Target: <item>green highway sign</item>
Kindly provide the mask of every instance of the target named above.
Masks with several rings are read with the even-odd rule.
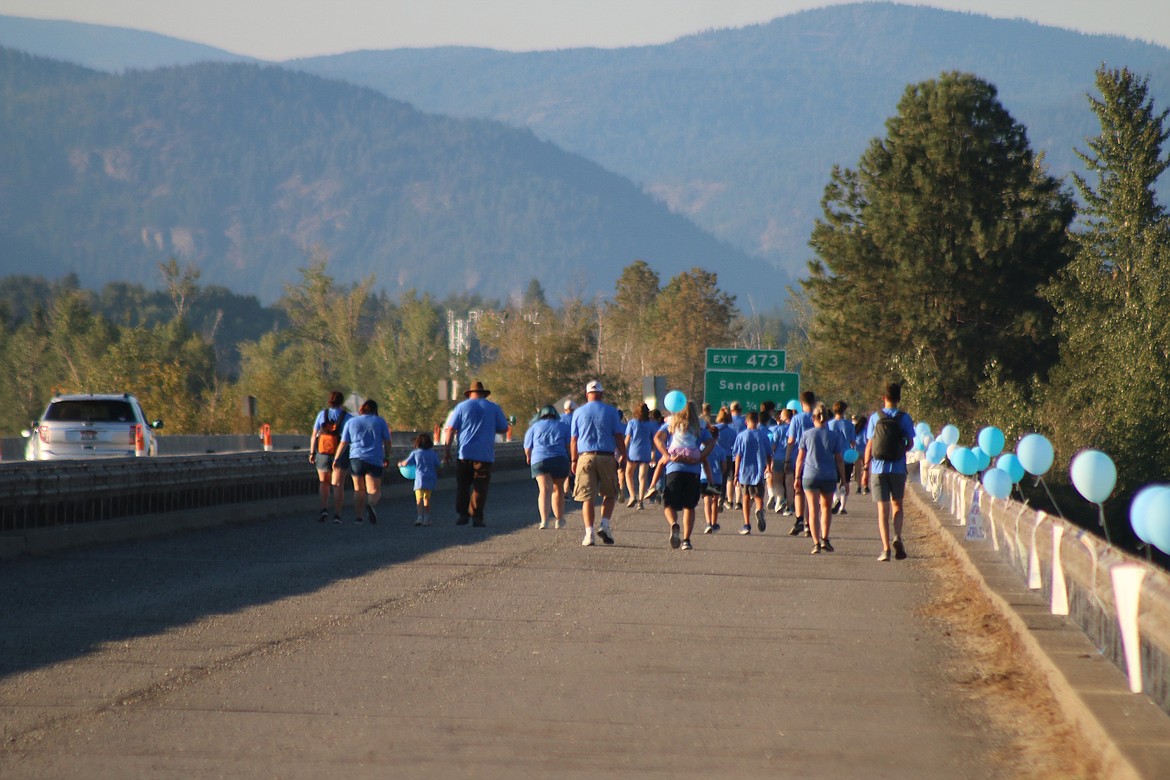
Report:
[[[744,372],[750,371],[761,372],[769,372],[784,371],[786,367],[786,354],[784,350],[707,348],[706,353],[706,371],[718,370]]]
[[[710,404],[714,410],[725,404],[729,405],[733,401],[739,401],[744,411],[758,411],[764,401],[770,400],[775,402],[778,408],[782,408],[789,400],[797,399],[799,392],[799,375],[793,372],[773,371],[729,371],[708,369],[705,374],[705,402]],[[709,361],[712,350],[708,350]]]

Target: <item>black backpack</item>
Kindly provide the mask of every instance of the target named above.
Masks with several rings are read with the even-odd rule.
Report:
[[[879,460],[893,461],[902,459],[913,444],[906,439],[900,424],[900,419],[905,413],[899,410],[892,417],[879,412],[880,417],[875,426],[875,430],[872,440],[872,457]]]

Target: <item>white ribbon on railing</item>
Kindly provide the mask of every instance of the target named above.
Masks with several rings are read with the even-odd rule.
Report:
[[[1091,583],[1091,596],[1102,611],[1107,611],[1100,597],[1097,584],[1098,552],[1094,539],[1085,529],[1078,532],[1078,539],[1087,549],[1091,557],[1092,564]]]
[[[1069,606],[1067,586],[1063,566],[1061,544],[1064,528],[1061,523],[1053,523],[1053,557],[1051,607],[1052,615],[1069,615]]]
[[[994,507],[996,500],[994,497],[988,496],[987,501],[987,512],[988,526],[990,533],[993,551],[999,551],[1000,547],[997,534],[997,529],[994,514]]]
[[[1132,564],[1120,564],[1110,570],[1113,583],[1114,598],[1127,668],[1131,692],[1140,693],[1143,689],[1141,658],[1140,650],[1139,613],[1141,587],[1146,573],[1145,567]]]
[[[1016,551],[1021,572],[1027,572],[1029,564],[1027,550],[1021,538],[1020,526],[1023,515],[1029,510],[1025,504],[1020,510],[1016,517],[1015,528],[1015,533]]]
[[[1040,525],[1044,522],[1045,516],[1043,512],[1037,511],[1035,518],[1035,524],[1032,531],[1028,571],[1028,588],[1034,590],[1042,589],[1042,580],[1039,555],[1038,556],[1037,536]]]

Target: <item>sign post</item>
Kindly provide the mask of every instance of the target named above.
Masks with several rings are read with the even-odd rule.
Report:
[[[781,407],[799,395],[799,374],[785,371],[785,352],[781,350],[763,350],[708,348],[706,352],[705,399],[714,409],[738,400],[745,411],[758,411],[764,401],[771,400]]]

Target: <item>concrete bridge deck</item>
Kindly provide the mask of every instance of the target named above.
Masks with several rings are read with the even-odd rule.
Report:
[[[910,560],[879,564],[873,504],[857,495],[833,529],[836,553],[810,556],[808,539],[787,537],[788,520],[770,513],[767,533],[738,536],[738,521],[728,516],[719,535],[696,535],[694,552],[671,551],[660,509],[618,510],[615,545],[583,548],[577,510],[564,531],[535,529],[535,488],[526,480],[493,484],[486,529],[453,526],[449,490],[440,488],[434,527],[412,528],[413,506],[405,497],[382,503],[378,526],[317,524],[311,513],[5,562],[0,570],[5,603],[0,621],[0,775],[5,778],[396,777],[632,777],[973,778],[1014,776],[1001,753],[1010,736],[986,719],[952,675],[956,650],[920,610],[932,597],[929,569],[938,562],[917,543],[932,529],[909,527]]]

